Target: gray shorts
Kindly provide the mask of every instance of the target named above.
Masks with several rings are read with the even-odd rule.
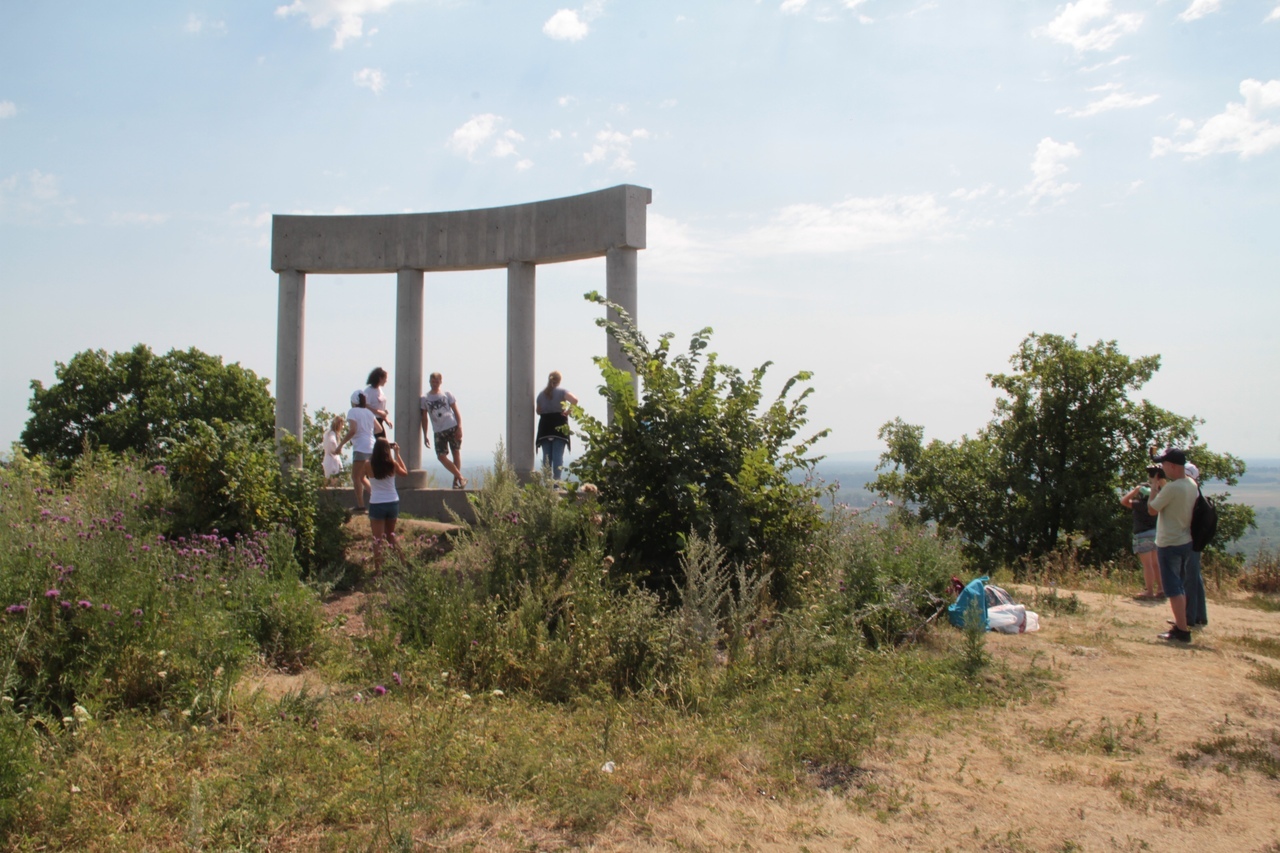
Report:
[[[353,462],[366,461],[370,461],[372,456],[372,452],[366,453],[353,450]]]

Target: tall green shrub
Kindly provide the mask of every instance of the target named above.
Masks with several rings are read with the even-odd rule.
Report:
[[[765,402],[763,385],[769,361],[745,375],[707,351],[712,329],[704,328],[692,337],[687,354],[672,354],[670,333],[651,347],[622,309],[593,292],[586,297],[613,310],[621,319],[596,321],[619,343],[641,385],[640,397],[634,393],[631,374],[612,365],[606,357],[594,359],[605,380],[599,391],[611,407],[612,420],[605,424],[579,409],[575,414],[587,448],[571,468],[583,480],[599,485],[602,504],[612,516],[613,547],[626,570],[666,596],[681,586],[679,555],[689,530],[707,538],[713,530],[729,561],[749,566],[754,573],[773,572],[773,593],[784,600],[790,596],[793,572],[810,537],[821,525],[820,490],[807,481],[797,482],[819,459],[807,454],[827,430],[797,440],[807,421],[807,387],[793,397],[793,390],[812,376],[804,371],[790,378],[775,399]]]

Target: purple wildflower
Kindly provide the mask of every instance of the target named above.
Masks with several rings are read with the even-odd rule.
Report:
[[[60,597],[61,593],[59,589],[53,588],[46,590],[44,597],[51,599]]]
[[[79,600],[78,605],[83,609],[91,609],[93,605],[92,605],[91,601],[85,600]]]
[[[15,614],[19,614],[24,612],[28,609],[25,604],[10,604],[6,609],[6,613]]]
[[[398,686],[402,686],[402,680],[401,675],[397,672],[393,672],[392,675],[393,682]]]
[[[373,689],[374,694],[379,697],[383,696],[387,693],[387,689],[382,685],[376,685]]]

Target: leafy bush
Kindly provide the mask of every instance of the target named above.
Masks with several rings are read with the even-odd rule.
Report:
[[[432,654],[439,666],[453,673],[472,690],[521,690],[559,702],[599,684],[616,693],[638,690],[670,663],[670,651],[663,642],[666,619],[655,596],[644,591],[617,587],[604,554],[600,511],[588,489],[575,498],[561,499],[550,483],[540,477],[521,487],[499,446],[493,473],[485,476],[486,488],[475,500],[477,523],[463,532],[442,566],[403,565],[389,569],[388,630],[398,633],[405,646]]]
[[[763,404],[763,384],[769,362],[745,375],[707,352],[712,329],[706,328],[693,335],[687,355],[672,355],[668,333],[652,348],[621,309],[593,293],[586,298],[609,306],[622,320],[597,320],[620,345],[643,389],[637,400],[630,373],[616,368],[604,356],[594,359],[605,380],[600,392],[609,402],[613,420],[606,424],[577,409],[575,413],[587,447],[570,468],[583,480],[599,486],[602,504],[613,518],[614,547],[624,569],[664,595],[671,595],[680,585],[678,557],[688,530],[707,538],[713,529],[730,562],[743,564],[755,572],[772,571],[773,594],[784,601],[790,594],[791,572],[810,536],[822,525],[818,490],[808,482],[793,482],[793,474],[810,471],[817,459],[806,455],[827,430],[800,441],[793,441],[806,424],[808,388],[789,400],[793,387],[811,377],[806,371],[791,377],[772,403]]]
[[[946,592],[951,576],[964,576],[968,570],[957,541],[941,537],[928,526],[912,521],[906,514],[895,514],[884,522],[864,521],[852,513],[836,512],[815,556],[815,573],[822,587],[820,594],[830,619],[853,622],[872,646],[898,643],[909,635],[946,600]]]
[[[197,420],[184,424],[180,435],[165,459],[173,479],[173,514],[167,528],[171,534],[221,532],[225,535],[246,535],[280,525],[295,533],[295,554],[307,577],[341,578],[347,568],[344,553],[348,538],[344,526],[347,511],[322,489],[323,475],[309,468],[282,468],[274,442],[259,437],[250,425],[215,420],[210,424]],[[287,439],[282,452],[291,456],[294,446]]]
[[[170,488],[164,470],[141,470],[135,461],[94,454],[79,462],[69,483],[61,485],[43,465],[20,455],[0,470],[0,640],[0,661],[13,661],[9,696],[19,705],[65,718],[76,704],[93,708],[174,707],[196,715],[219,713],[242,666],[257,650],[286,663],[306,658],[315,642],[319,623],[315,596],[299,584],[292,536],[279,530],[232,538],[215,533],[174,539],[161,533],[168,521],[162,506]]]

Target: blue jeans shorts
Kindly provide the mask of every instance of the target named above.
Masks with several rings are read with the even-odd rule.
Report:
[[[382,503],[370,503],[368,507],[368,517],[372,520],[394,520],[398,518],[399,500],[395,501]]]
[[[1174,597],[1185,595],[1185,581],[1189,562],[1193,553],[1192,544],[1188,542],[1182,545],[1172,546],[1161,546],[1157,548],[1157,554],[1160,570],[1163,590],[1167,596]]]

